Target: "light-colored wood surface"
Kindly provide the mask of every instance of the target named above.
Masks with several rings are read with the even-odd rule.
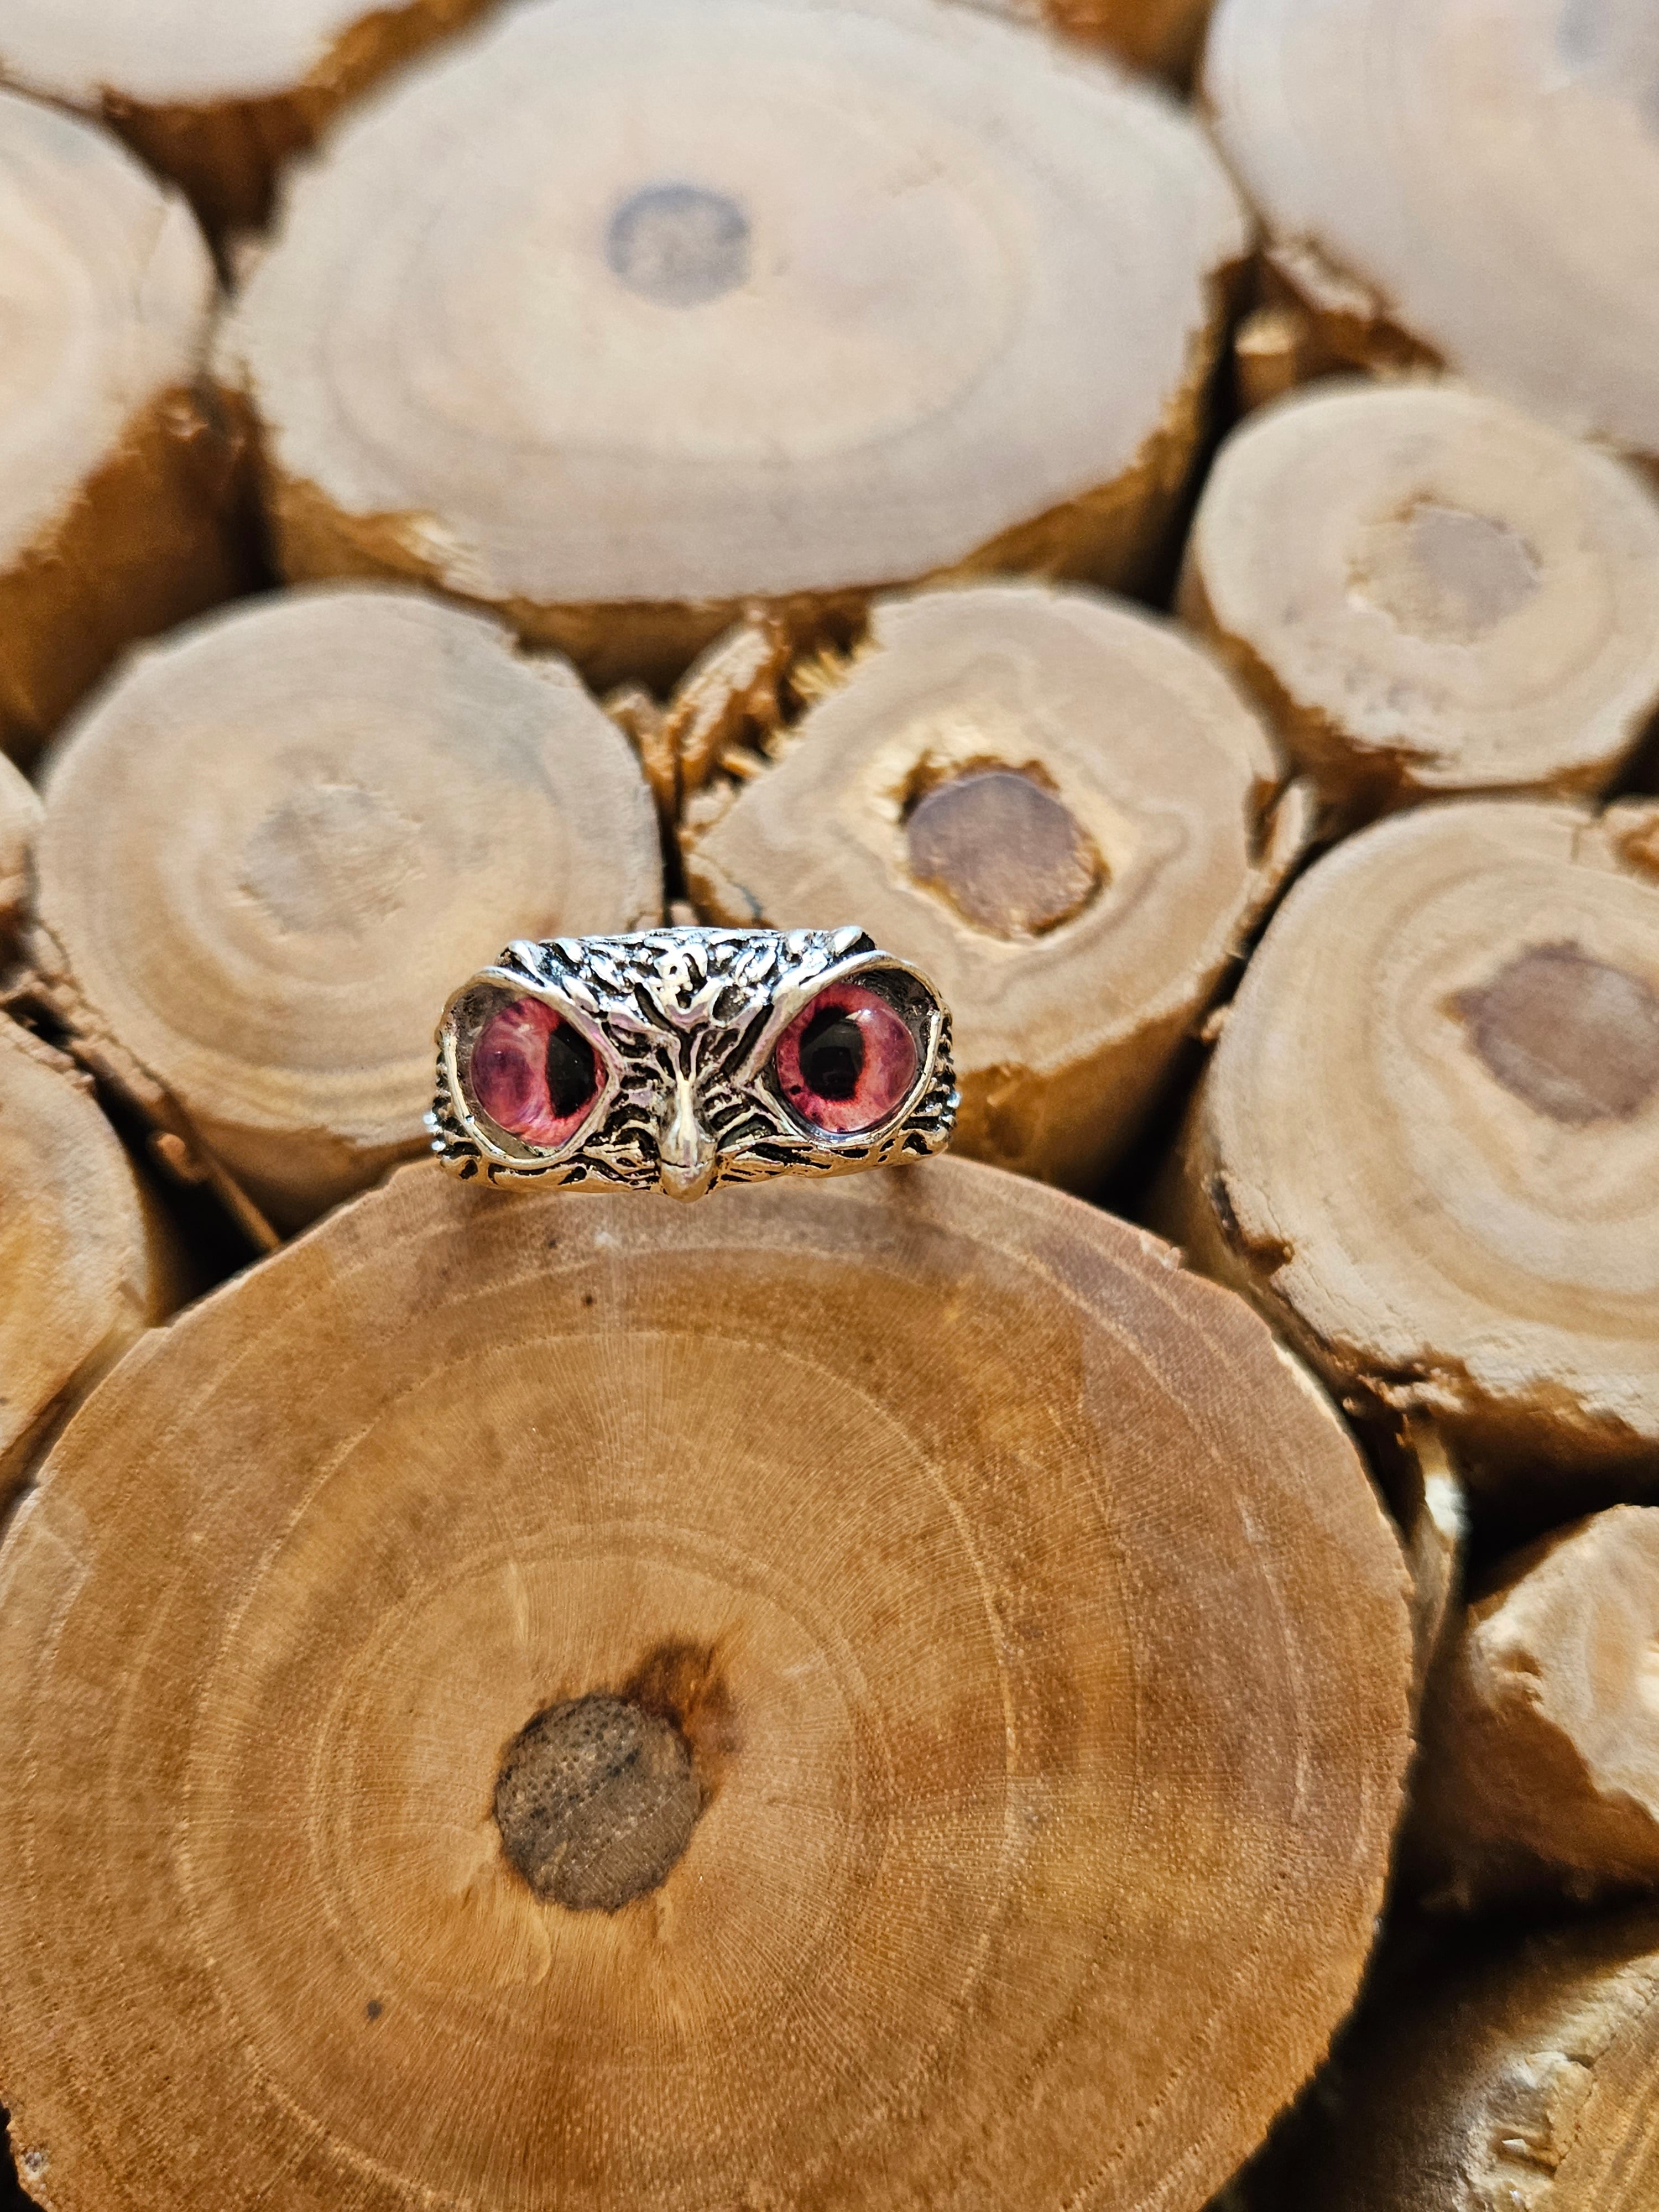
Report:
[[[311,145],[335,113],[385,73],[477,15],[492,0],[410,0],[380,7],[367,0],[0,0],[0,78],[23,91],[102,117],[155,168],[183,187],[215,233],[264,221],[282,161]]]
[[[1344,2071],[1352,2092],[1332,2121],[1323,2154],[1279,2200],[1285,2212],[1646,2212],[1659,2198],[1659,2138],[1654,2119],[1659,2089],[1659,1911],[1650,1908],[1567,1925],[1464,1973],[1424,2001],[1403,2005],[1350,2052]]]
[[[1425,349],[1476,383],[1578,434],[1599,434],[1635,453],[1659,455],[1659,288],[1654,284],[1652,241],[1659,225],[1659,137],[1651,128],[1659,70],[1650,0],[1219,0],[1205,55],[1204,92],[1224,153],[1279,247],[1279,269],[1321,321],[1334,356],[1386,363]]]
[[[1413,1828],[1413,1880],[1438,1902],[1466,1907],[1564,1893],[1580,1903],[1600,1893],[1659,1886],[1659,1717],[1653,1700],[1654,1651],[1659,1648],[1659,1507],[1616,1507],[1551,1536],[1507,1564],[1471,1606],[1436,1680],[1424,1717]]]
[[[1659,1487],[1659,811],[1637,801],[1606,811],[1501,799],[1425,809],[1364,830],[1319,861],[1287,898],[1250,964],[1191,1113],[1161,1215],[1200,1266],[1250,1295],[1322,1368],[1338,1391],[1374,1407],[1431,1414],[1468,1457],[1474,1483],[1614,1481],[1641,1495]]]
[[[59,2212],[194,2212],[278,2197],[288,2212],[584,2208],[985,2203],[1015,2212],[1197,2212],[1321,2055],[1370,1945],[1407,1752],[1410,1644],[1400,1552],[1346,1432],[1245,1308],[1180,1271],[1157,1241],[1054,1194],[951,1160],[836,1183],[774,1182],[688,1209],[636,1199],[478,1193],[418,1164],[195,1309],[85,1409],[11,1528],[0,1568],[0,2063],[16,2143]],[[695,1767],[699,1806],[680,1856],[615,1911],[543,1900],[520,1826],[530,1721],[603,1698],[591,1735],[666,1717]]]
[[[849,9],[782,0],[571,0],[514,11],[337,131],[320,162],[296,179],[272,244],[245,287],[218,356],[223,380],[252,409],[279,556],[290,574],[399,574],[502,610],[527,637],[568,652],[597,685],[671,678],[758,596],[805,625],[881,586],[967,567],[1139,579],[1164,545],[1200,431],[1227,283],[1248,242],[1234,188],[1190,118],[1083,50],[938,0],[863,0]]]
[[[0,363],[0,745],[27,758],[124,646],[230,594],[240,580],[240,562],[227,530],[234,454],[197,390],[216,287],[212,263],[191,212],[100,128],[0,90],[0,267],[5,270],[5,343]]]
[[[167,1313],[181,1294],[177,1251],[171,1234],[93,1096],[91,1085],[69,1060],[0,1016],[0,1504],[8,1504],[46,1432],[143,1330]]]
[[[9,945],[17,933],[30,890],[32,848],[40,817],[40,798],[30,783],[9,760],[0,755],[0,947]]]
[[[195,1135],[279,1226],[301,1222],[425,1142],[420,1118],[431,1100],[434,1026],[448,993],[512,939],[649,926],[661,917],[661,865],[650,797],[625,740],[562,663],[526,661],[498,625],[402,590],[341,587],[257,600],[146,651],[71,729],[48,763],[33,957],[66,1023],[92,1065],[133,1064],[132,1091],[175,1102]]]
[[[1188,542],[1180,605],[1259,697],[1297,763],[1316,779],[1333,818],[1347,823],[1420,799],[1494,787],[1595,796],[1624,769],[1659,716],[1659,496],[1634,469],[1489,398],[1442,384],[1324,385],[1249,420],[1224,446],[1206,484]]]
[[[691,804],[684,842],[687,881],[702,912],[730,923],[829,927],[854,919],[934,979],[952,1009],[957,1067],[964,1098],[956,1147],[998,1164],[1084,1189],[1093,1185],[1128,1140],[1249,927],[1297,854],[1304,812],[1260,722],[1218,666],[1171,625],[1093,592],[1009,583],[927,593],[879,603],[862,650],[789,734],[778,762],[738,790]]]

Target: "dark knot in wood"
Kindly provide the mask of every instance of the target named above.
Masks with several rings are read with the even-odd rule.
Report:
[[[689,1743],[673,1720],[626,1697],[599,1692],[559,1703],[534,1716],[509,1747],[496,1781],[494,1810],[507,1856],[538,1898],[574,1910],[614,1911],[661,1883],[685,1850],[702,1807],[702,1795]]]

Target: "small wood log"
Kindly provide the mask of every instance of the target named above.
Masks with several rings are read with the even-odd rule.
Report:
[[[0,91],[0,264],[7,271],[5,365],[0,416],[0,745],[25,760],[124,647],[228,595],[242,582],[241,557],[232,526],[235,448],[196,391],[215,294],[213,264],[185,203],[162,189],[102,130],[13,94]]]
[[[219,354],[222,377],[252,410],[278,555],[289,575],[402,574],[501,611],[527,638],[568,653],[597,686],[671,681],[756,598],[806,628],[887,586],[941,572],[1022,568],[1134,583],[1161,561],[1201,427],[1232,273],[1248,243],[1237,193],[1193,120],[1090,55],[968,9],[890,0],[829,12],[813,0],[643,0],[620,15],[609,0],[518,9],[341,129],[290,192],[274,242],[244,288]]]
[[[777,1182],[689,1210],[622,1196],[480,1193],[421,1163],[227,1287],[126,1365],[59,1444],[0,1560],[0,2069],[20,2156],[60,2211],[209,2212],[265,2197],[291,2212],[400,2212],[425,2202],[533,2212],[718,2204],[1197,2212],[1321,2055],[1370,1948],[1407,1755],[1410,1643],[1399,1549],[1341,1425],[1243,1304],[1183,1274],[1158,1241],[1057,1194],[950,1160],[838,1183]]]
[[[1582,1901],[1604,1893],[1659,1885],[1659,1717],[1653,1706],[1653,1652],[1659,1648],[1659,1507],[1615,1507],[1546,1539],[1507,1564],[1468,1611],[1425,1705],[1412,1833],[1413,1881],[1437,1902],[1463,1908],[1558,1890]]]
[[[701,912],[726,922],[825,927],[855,918],[884,945],[933,976],[952,1010],[963,1108],[956,1146],[971,1156],[1079,1189],[1092,1188],[1131,1138],[1238,946],[1294,857],[1306,824],[1299,792],[1282,802],[1282,769],[1260,723],[1217,666],[1166,623],[1083,591],[1014,584],[981,586],[881,602],[845,678],[805,714],[776,766],[687,813],[686,878]]]
[[[218,617],[143,653],[66,736],[48,765],[32,956],[78,1056],[124,1082],[143,1109],[218,1164],[279,1227],[294,1227],[425,1143],[421,1118],[431,1098],[433,1028],[448,992],[513,938],[650,926],[661,917],[661,862],[650,797],[624,738],[562,663],[526,661],[498,625],[409,592],[348,586],[270,599]]]
[[[169,1313],[181,1292],[179,1255],[161,1214],[96,1103],[91,1085],[68,1059],[0,1016],[0,1504],[9,1503],[51,1429],[144,1329]]]
[[[15,939],[30,891],[33,844],[41,816],[39,799],[32,786],[9,760],[0,755],[0,951],[9,948]]]
[[[268,216],[275,177],[284,159],[311,146],[336,112],[384,74],[479,14],[493,0],[397,0],[388,7],[366,0],[258,0],[256,6],[225,6],[221,0],[170,0],[167,5],[109,5],[107,0],[8,0],[0,8],[0,78],[20,89],[101,117],[152,167],[185,189],[211,234],[259,225]]]
[[[1507,7],[1447,6],[1443,0],[1220,0],[1205,52],[1204,93],[1224,153],[1267,223],[1276,273],[1323,326],[1333,356],[1378,368],[1431,358],[1575,434],[1601,436],[1635,453],[1659,456],[1659,289],[1652,283],[1652,238],[1659,220],[1659,141],[1650,126],[1656,76],[1650,9],[1639,0],[1603,0],[1564,8],[1559,0],[1516,0]]]
[[[1424,2000],[1400,2003],[1349,2051],[1344,2070],[1353,2084],[1299,2179],[1276,2197],[1284,2212],[1642,2212],[1659,2200],[1659,2136],[1653,2121],[1659,2090],[1659,1911],[1644,1908],[1555,1930],[1462,1972]]]
[[[1625,770],[1659,717],[1659,499],[1634,470],[1494,400],[1443,385],[1326,385],[1249,421],[1224,444],[1206,486],[1188,543],[1181,611],[1209,636],[1267,710],[1290,753],[1316,781],[1333,820],[1344,826],[1424,798],[1497,788],[1595,796]]]
[[[1372,826],[1322,860],[1286,900],[1251,963],[1194,1104],[1158,1212],[1200,1267],[1252,1297],[1358,1408],[1431,1415],[1487,1490],[1522,1481],[1647,1493],[1659,1485],[1659,810],[1644,802],[1590,811],[1510,799],[1437,806]]]

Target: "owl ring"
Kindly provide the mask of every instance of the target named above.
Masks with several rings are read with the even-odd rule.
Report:
[[[915,968],[879,950],[861,929],[773,931],[679,927],[613,936],[516,941],[452,995],[439,1023],[436,1097],[428,1121],[434,1151],[458,1175],[499,1182],[535,1178],[586,1189],[658,1188],[679,1199],[695,1199],[716,1185],[799,1173],[841,1174],[928,1157],[947,1146],[957,1109],[948,1012],[936,990]]]

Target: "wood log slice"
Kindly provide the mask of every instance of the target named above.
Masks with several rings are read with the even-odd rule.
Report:
[[[1546,1539],[1504,1565],[1469,1609],[1427,1700],[1414,1797],[1413,1879],[1439,1902],[1464,1907],[1564,1891],[1578,1900],[1622,1889],[1659,1887],[1659,1726],[1652,1696],[1653,1651],[1659,1647],[1659,1507],[1615,1507]]]
[[[92,1085],[69,1060],[0,1016],[0,1504],[9,1501],[47,1432],[148,1326],[163,1318],[181,1294],[179,1257],[170,1231],[93,1096]]]
[[[40,800],[33,787],[9,760],[0,755],[0,948],[9,947],[16,935],[31,890],[31,850],[40,817]]]
[[[1659,455],[1659,289],[1652,282],[1652,240],[1659,226],[1659,137],[1652,128],[1659,64],[1647,0],[1220,0],[1205,53],[1204,88],[1224,153],[1267,222],[1279,273],[1323,325],[1332,356],[1380,366],[1425,355],[1573,434],[1599,435],[1638,454]]]
[[[1331,815],[1346,824],[1423,798],[1499,787],[1595,796],[1625,770],[1659,717],[1659,497],[1632,468],[1495,400],[1449,386],[1324,386],[1251,419],[1226,442],[1206,483],[1188,544],[1180,605],[1264,704],[1292,757],[1316,780]]]
[[[518,9],[343,125],[294,189],[224,335],[220,373],[252,409],[277,550],[289,576],[397,574],[500,610],[530,639],[568,652],[596,685],[669,680],[756,599],[807,625],[884,586],[967,567],[1142,580],[1159,556],[1197,440],[1231,272],[1247,244],[1237,196],[1193,121],[1091,55],[936,0],[641,0],[621,15],[608,0]]]
[[[1283,770],[1260,722],[1216,665],[1167,623],[1083,590],[999,583],[880,602],[858,659],[796,726],[782,759],[726,801],[687,811],[686,878],[701,912],[726,922],[828,927],[854,919],[932,977],[951,1006],[963,1106],[956,1146],[976,1158],[1077,1188],[1092,1188],[1129,1140],[1246,933],[1296,854],[1305,821],[1298,794],[1281,804]]]
[[[1428,1413],[1439,1423],[1478,1486],[1595,1486],[1645,1492],[1659,1483],[1659,809],[1634,801],[1595,814],[1568,805],[1491,799],[1432,807],[1371,826],[1317,862],[1276,915],[1248,970],[1195,1102],[1158,1211],[1199,1266],[1247,1292],[1360,1409]]]
[[[183,187],[211,233],[258,225],[268,215],[274,178],[285,158],[312,145],[332,115],[386,72],[477,15],[492,0],[411,0],[381,7],[368,0],[258,0],[258,5],[226,6],[214,0],[0,0],[0,78],[24,91],[102,117],[153,167]]]
[[[781,1181],[687,1209],[627,1197],[479,1193],[420,1163],[204,1303],[114,1378],[66,1436],[11,1531],[0,1570],[0,2072],[21,2161],[58,2212],[204,2212],[279,2199],[288,2212],[755,2206],[1197,2211],[1321,2054],[1370,1947],[1406,1755],[1410,1649],[1399,1549],[1340,1425],[1244,1306],[1181,1273],[1167,1247],[1061,1196],[945,1160],[838,1184]]]
[[[434,1024],[450,990],[513,939],[648,926],[661,918],[661,861],[650,796],[627,742],[562,663],[526,661],[498,624],[398,589],[339,586],[264,599],[213,618],[141,654],[55,748],[46,778],[33,957],[78,1054],[119,1079],[162,1126],[179,1127],[279,1226],[295,1226],[424,1144]]]
[[[1659,2198],[1659,2136],[1653,2121],[1659,2089],[1659,1911],[1647,1907],[1555,1930],[1455,1976],[1425,1999],[1400,2005],[1351,2052],[1353,2092],[1341,2105],[1322,2148],[1278,2200],[1286,2212],[1646,2212]]]
[[[101,129],[10,93],[0,91],[0,269],[4,269],[6,341],[0,372],[0,744],[26,759],[125,646],[231,594],[243,577],[234,529],[234,448],[198,390],[216,287],[212,262],[191,214]]]

